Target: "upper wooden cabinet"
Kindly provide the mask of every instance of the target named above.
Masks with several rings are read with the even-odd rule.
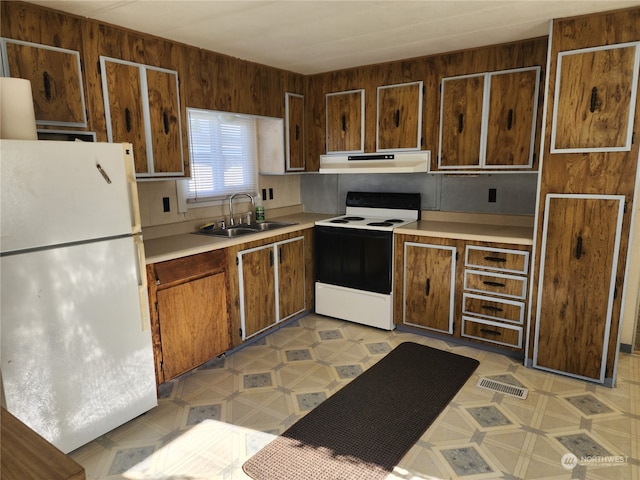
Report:
[[[402,84],[382,86],[377,88],[377,115],[376,136],[377,140],[376,151],[419,150],[421,146],[422,135],[422,113],[423,81],[417,81]]]
[[[185,176],[185,167],[183,159],[182,132],[177,72],[164,69],[106,57],[100,57],[104,103],[107,120],[107,139],[112,142],[129,142],[133,144],[137,179],[180,177]]]
[[[639,42],[613,45],[559,52],[558,57],[550,153],[629,151],[631,147],[640,54]]]
[[[326,153],[364,153],[364,136],[365,94],[364,89],[326,94]]]
[[[444,170],[489,169],[493,170],[526,169],[532,167],[534,159],[534,146],[540,76],[540,67],[525,68],[445,78],[442,83],[438,169]]]
[[[5,76],[21,78],[30,80],[34,102],[36,124],[41,125],[76,127],[87,127],[87,121],[80,58],[79,52],[61,48],[10,39],[2,38],[0,42],[2,49],[3,70]]]
[[[286,142],[286,171],[305,171],[304,126],[304,96],[297,94],[287,92],[285,95],[285,115],[286,124],[285,128]]]
[[[438,158],[438,167],[442,169],[449,168],[480,167],[481,134],[482,126],[483,98],[485,75],[470,75],[442,79],[441,97],[440,132],[440,146]]]

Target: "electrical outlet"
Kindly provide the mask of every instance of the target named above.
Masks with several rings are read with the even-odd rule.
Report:
[[[497,199],[497,189],[495,188],[490,188],[488,192],[488,202],[493,203],[495,203]]]
[[[170,212],[170,198],[168,197],[163,197],[163,212]]]
[[[271,200],[275,199],[274,198],[273,188],[269,188],[269,199]]]
[[[267,200],[267,192],[265,188],[263,188],[262,191],[262,200],[265,201]]]

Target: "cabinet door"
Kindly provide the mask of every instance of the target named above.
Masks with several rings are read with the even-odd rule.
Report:
[[[243,340],[263,330],[277,322],[275,299],[276,299],[273,245],[268,245],[237,253],[239,260],[240,286],[241,323],[243,332]]]
[[[538,101],[539,75],[539,68],[499,73],[490,75],[490,92],[489,99],[485,157],[485,167],[530,167],[533,162],[533,144],[535,136],[535,121]]]
[[[106,91],[105,100],[108,120],[107,124],[109,141],[117,143],[127,142],[133,144],[135,169],[136,174],[149,173],[147,157],[147,148],[141,85],[140,70],[139,66],[125,63],[115,62],[104,60],[102,65],[103,87]]]
[[[352,91],[333,93],[326,95],[326,149],[327,153],[351,152],[364,152],[364,90],[354,90]]]
[[[546,197],[537,308],[534,353],[534,366],[602,382],[604,378],[616,274],[624,198],[620,196],[553,194]]]
[[[461,77],[447,78],[442,80],[441,111],[439,168],[480,167],[481,134],[482,126],[483,95],[485,75],[472,75]]]
[[[453,333],[455,281],[455,262],[456,248],[447,246],[425,244],[406,242],[404,246],[404,280],[403,323],[451,334]]]
[[[278,261],[278,292],[279,314],[278,321],[283,320],[305,310],[305,273],[304,238],[298,238],[290,241],[281,242],[276,245]]]
[[[402,84],[377,87],[377,151],[392,150],[419,150],[421,143],[422,97],[423,81]]]
[[[634,44],[618,45],[563,52],[558,54],[558,70],[556,81],[551,142],[551,153],[565,151],[627,151],[631,149],[633,119],[638,75],[638,43]]]
[[[5,67],[9,76],[28,79],[31,83],[36,123],[42,125],[48,125],[86,127],[87,123],[79,53],[75,51],[54,47],[8,39],[3,39],[2,43],[6,51]]]
[[[157,296],[163,363],[164,382],[192,369],[226,351],[229,346],[229,333],[228,329],[225,273],[218,273],[158,291]]]
[[[151,137],[153,168],[155,174],[183,174],[182,150],[179,106],[177,73],[168,71],[146,68],[146,78],[148,97],[149,118]]]
[[[304,152],[304,96],[291,93],[286,93],[285,98],[286,120],[286,171],[303,171],[305,168]]]

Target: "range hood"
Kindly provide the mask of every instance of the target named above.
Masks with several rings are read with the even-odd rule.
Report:
[[[430,151],[414,151],[415,152],[385,153],[371,153],[340,155],[321,155],[319,173],[330,174],[380,173],[404,173],[427,172],[429,167],[430,157]]]

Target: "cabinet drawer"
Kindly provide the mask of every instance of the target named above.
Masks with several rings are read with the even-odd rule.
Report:
[[[506,272],[526,274],[528,272],[529,256],[529,252],[524,251],[475,246],[466,246],[465,265],[470,267],[487,269]]]
[[[511,298],[526,299],[526,290],[527,278],[518,276],[469,270],[465,270],[464,285],[464,289],[468,291],[483,292],[495,294]]]
[[[514,323],[523,324],[524,318],[525,306],[524,302],[514,301],[492,297],[463,293],[463,314],[468,314],[501,321],[516,322]]]
[[[218,250],[209,252],[175,259],[154,264],[155,283],[159,289],[168,286],[185,281],[191,280],[224,270],[226,267],[226,256],[224,250]]]
[[[523,331],[521,327],[502,324],[498,322],[494,322],[486,320],[473,319],[463,316],[462,319],[462,330],[461,335],[465,337],[511,347],[518,348],[522,348],[522,335]]]

